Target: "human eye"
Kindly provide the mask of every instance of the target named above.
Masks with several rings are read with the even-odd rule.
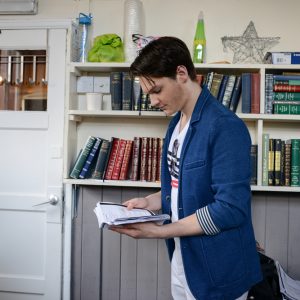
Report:
[[[161,92],[161,88],[160,87],[156,87],[152,89],[151,93],[156,94],[157,94]]]

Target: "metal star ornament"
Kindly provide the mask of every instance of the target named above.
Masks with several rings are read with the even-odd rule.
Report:
[[[234,37],[230,37],[226,36],[221,38],[224,49],[225,52],[229,47],[234,53],[233,59],[233,63],[263,63],[264,59],[265,52],[274,46],[279,43],[280,37],[259,37],[255,28],[254,24],[251,20],[247,27],[242,36]]]

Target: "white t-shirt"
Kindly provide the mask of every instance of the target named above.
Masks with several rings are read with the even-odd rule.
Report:
[[[172,222],[176,222],[178,219],[178,182],[179,170],[180,158],[182,147],[190,122],[189,120],[184,128],[179,133],[180,120],[176,126],[174,130],[169,144],[167,157],[168,163],[169,171],[171,175],[171,202]],[[171,273],[172,271],[172,283],[176,282],[176,287],[172,286],[172,294],[174,299],[185,298],[190,300],[195,299],[192,295],[187,284],[185,275],[183,265],[180,247],[180,238],[174,238],[175,242],[175,249],[173,255]]]

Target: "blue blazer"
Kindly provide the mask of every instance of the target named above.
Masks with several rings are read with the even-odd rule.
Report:
[[[214,230],[207,229],[203,235],[184,237],[180,238],[182,256],[187,282],[191,291],[196,299],[233,300],[240,296],[256,283],[262,279],[251,218],[251,199],[250,178],[251,174],[250,153],[251,140],[247,128],[242,120],[216,100],[204,86],[193,112],[181,153],[179,172],[178,211],[179,218],[183,218],[196,212],[200,223],[205,225],[208,219],[214,226]],[[167,164],[167,151],[172,133],[180,117],[178,112],[171,121],[167,131],[164,144],[161,175],[162,209],[164,213],[171,213],[171,180]],[[170,259],[174,249],[174,239],[168,239],[167,243]],[[205,211],[210,215],[205,219]]]

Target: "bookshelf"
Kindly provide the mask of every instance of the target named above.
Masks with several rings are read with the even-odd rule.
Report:
[[[155,188],[159,188],[160,184],[156,182],[122,181],[108,181],[89,179],[70,179],[69,176],[70,169],[75,160],[80,148],[84,143],[89,134],[109,139],[114,136],[132,140],[134,136],[143,136],[164,137],[165,131],[170,119],[161,112],[151,111],[114,111],[110,110],[94,111],[89,111],[85,110],[80,107],[80,96],[76,92],[76,80],[78,76],[96,75],[107,76],[113,71],[127,71],[130,65],[129,63],[70,63],[68,67],[67,78],[67,90],[69,90],[67,97],[65,136],[64,182],[70,184],[78,185],[121,186]],[[285,139],[300,138],[300,115],[278,115],[264,114],[265,84],[265,74],[280,74],[284,71],[300,71],[299,66],[295,65],[231,64],[195,64],[198,73],[202,73],[215,72],[225,74],[260,73],[260,114],[246,114],[241,112],[241,103],[239,103],[236,113],[246,124],[249,130],[253,144],[258,144],[257,169],[257,184],[251,187],[253,191],[274,192],[300,192],[300,187],[274,186],[262,186],[262,137],[264,133],[269,133],[271,137]],[[109,101],[109,94],[106,99]]]

